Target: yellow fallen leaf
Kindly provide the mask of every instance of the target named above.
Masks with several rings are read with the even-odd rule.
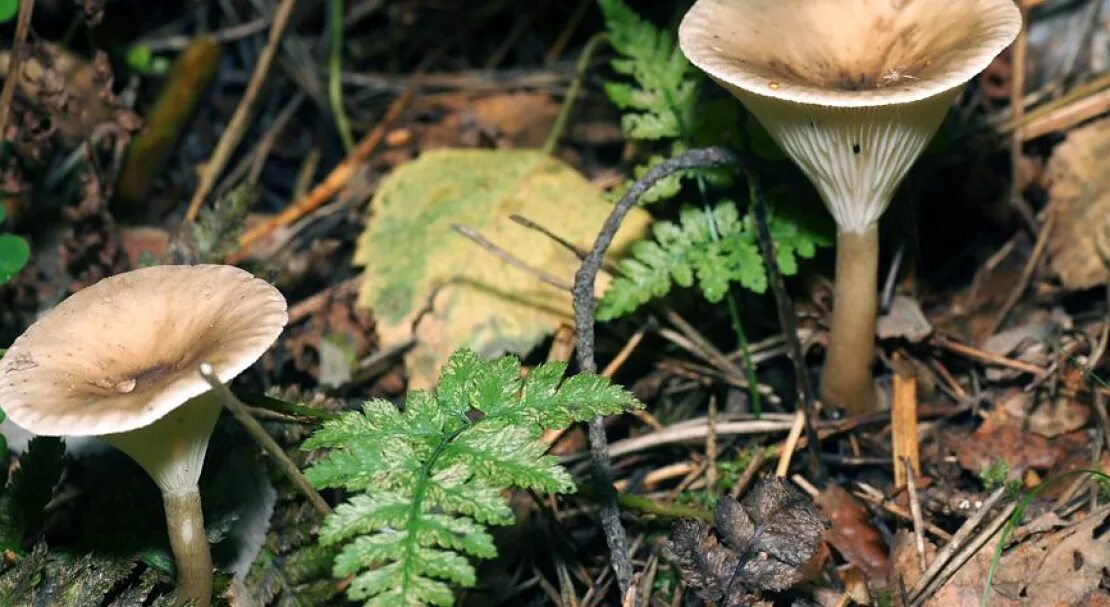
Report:
[[[397,344],[415,336],[416,344],[406,357],[411,388],[432,386],[440,366],[456,348],[466,346],[485,356],[528,352],[556,327],[573,319],[571,294],[544,283],[522,270],[510,266],[451,228],[454,223],[468,226],[528,265],[571,282],[580,263],[576,256],[545,236],[515,223],[509,217],[516,213],[547,227],[582,248],[589,248],[612,208],[593,185],[564,163],[535,150],[476,150],[448,149],[425,152],[419,159],[400,167],[383,180],[369,207],[368,226],[359,239],[354,264],[366,267],[358,303],[373,310],[383,345]],[[644,235],[650,216],[640,209],[632,209],[609,251],[616,257],[622,249]],[[606,286],[599,278],[599,292]]]

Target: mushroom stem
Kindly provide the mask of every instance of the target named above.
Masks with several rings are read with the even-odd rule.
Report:
[[[187,605],[206,607],[210,606],[212,587],[212,563],[200,503],[198,484],[209,440],[221,409],[220,400],[210,391],[191,399],[152,424],[123,433],[104,435],[103,439],[131,457],[146,471],[161,491],[167,518],[167,528],[178,574],[176,607]]]
[[[878,227],[872,225],[861,234],[839,229],[837,237],[837,253],[833,311],[829,341],[821,385],[822,398],[825,404],[844,409],[850,414],[862,414],[877,410],[877,400],[871,368],[874,355],[875,326],[877,311]]]
[[[199,492],[195,490],[177,495],[163,495],[169,539],[178,571],[175,606],[209,607],[213,581],[211,556],[204,525]]]

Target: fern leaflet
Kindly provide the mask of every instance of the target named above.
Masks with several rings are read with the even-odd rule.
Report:
[[[732,171],[723,168],[680,171],[657,183],[641,197],[642,204],[672,198],[680,193],[683,179],[697,178],[703,204],[701,208],[683,207],[677,223],[656,220],[653,236],[631,246],[629,256],[620,263],[621,276],[615,279],[599,303],[597,318],[607,321],[631,313],[649,301],[668,294],[673,286],[697,287],[709,302],[716,303],[728,296],[730,285],[736,283],[759,294],[766,290],[767,278],[751,216],[741,217],[737,205],[729,201],[709,202],[705,186],[728,187],[732,182]],[[624,112],[621,125],[628,138],[654,141],[656,149],[669,144],[671,156],[684,152],[690,145],[731,144],[730,135],[739,132],[739,106],[733,99],[699,99],[702,74],[690,65],[670,34],[640,17],[621,0],[599,0],[611,44],[620,57],[612,61],[613,70],[628,80],[607,83],[605,90],[612,101]],[[777,260],[784,275],[797,273],[797,257],[812,258],[817,247],[830,244],[823,230],[812,229],[788,215],[772,215],[768,223],[777,248]],[[667,157],[656,152],[633,171],[637,178]]]
[[[681,137],[685,132],[695,106],[701,78],[678,47],[672,33],[658,29],[638,15],[620,0],[598,0],[608,28],[610,45],[622,56],[610,63],[616,73],[631,77],[637,86],[623,82],[606,82],[605,90],[610,99],[621,109],[627,111],[622,117],[622,128],[630,138],[651,140]]]
[[[674,285],[685,287],[697,286],[707,301],[717,303],[725,296],[731,283],[737,283],[756,293],[763,293],[767,286],[767,276],[760,255],[754,219],[750,215],[740,218],[735,204],[728,200],[719,202],[711,212],[719,237],[714,238],[709,216],[704,210],[690,206],[681,208],[678,224],[658,219],[653,226],[653,239],[645,239],[632,245],[629,256],[620,262],[621,275],[615,279],[599,302],[597,316],[601,320],[609,320],[629,314],[653,299],[666,295]],[[812,258],[818,246],[828,245],[828,240],[822,234],[788,216],[773,214],[769,220],[778,263],[785,276],[797,273],[797,257]]]
[[[704,76],[692,66],[678,47],[672,34],[655,26],[641,17],[621,0],[598,0],[605,19],[609,43],[619,56],[609,63],[615,72],[629,80],[605,82],[605,91],[610,100],[623,112],[621,119],[622,130],[629,139],[664,142],[669,149],[669,155],[674,156],[686,151],[691,142],[695,144],[723,143],[720,136],[736,127],[738,115],[735,103],[699,105],[699,93]],[[701,174],[711,183],[726,185],[731,183],[731,172],[721,169],[700,169],[680,172],[663,179],[641,197],[641,203],[646,204],[674,197],[681,188],[681,181]],[[636,178],[663,160],[664,155],[651,155],[646,164],[636,168]]]
[[[317,487],[340,487],[356,494],[325,521],[319,540],[328,545],[345,542],[332,571],[338,577],[355,575],[346,593],[369,607],[448,606],[455,600],[450,585],[473,586],[476,580],[470,558],[493,558],[497,552],[486,526],[511,524],[514,518],[501,492],[508,487],[563,493],[575,491],[575,483],[554,457],[545,455],[546,445],[538,440],[543,431],[641,406],[629,392],[598,375],[578,375],[564,379],[565,363],[541,364],[521,380],[520,364],[513,356],[488,361],[465,349],[450,357],[434,393],[410,391],[402,411],[384,399],[367,402],[361,413],[350,412],[326,423],[303,444],[304,449],[331,448],[329,455],[306,471],[309,479]]]

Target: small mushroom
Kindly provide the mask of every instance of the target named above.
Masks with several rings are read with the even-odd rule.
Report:
[[[824,402],[858,414],[878,407],[871,371],[877,307],[878,222],[900,182],[935,133],[962,87],[1014,40],[1021,27],[1021,13],[1011,0],[698,0],[683,18],[679,31],[680,46],[689,60],[741,101],[815,185],[838,226],[835,303],[821,389]]]
[[[212,586],[211,555],[204,528],[198,483],[209,439],[221,406],[197,367],[208,362],[221,382],[227,383],[256,361],[274,342],[287,321],[286,301],[276,288],[231,265],[151,266],[110,277],[68,297],[19,336],[0,361],[0,400],[11,421],[36,434],[58,436],[98,436],[130,456],[148,473],[162,492],[170,542],[178,569],[177,604],[210,605]]]

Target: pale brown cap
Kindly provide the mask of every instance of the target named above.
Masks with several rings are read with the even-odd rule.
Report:
[[[286,301],[277,289],[238,267],[219,265],[154,266],[109,277],[69,297],[36,322],[12,344],[0,362],[0,405],[15,424],[40,435],[99,435],[124,432],[149,425],[211,387],[196,371],[200,362],[210,362],[220,380],[228,382],[252,364],[273,344],[287,322]]]
[[[813,182],[841,231],[859,233],[872,229],[889,204],[899,183],[934,135],[959,90],[1015,38],[1021,27],[1021,13],[1011,0],[698,0],[685,16],[679,28],[680,45],[688,59],[739,99]]]
[[[1012,0],[698,0],[686,15],[679,28],[680,47],[691,62],[722,83],[754,94],[801,103],[842,107],[868,107],[916,102],[963,85],[988,65],[1015,38],[1021,27],[1021,13]]]

